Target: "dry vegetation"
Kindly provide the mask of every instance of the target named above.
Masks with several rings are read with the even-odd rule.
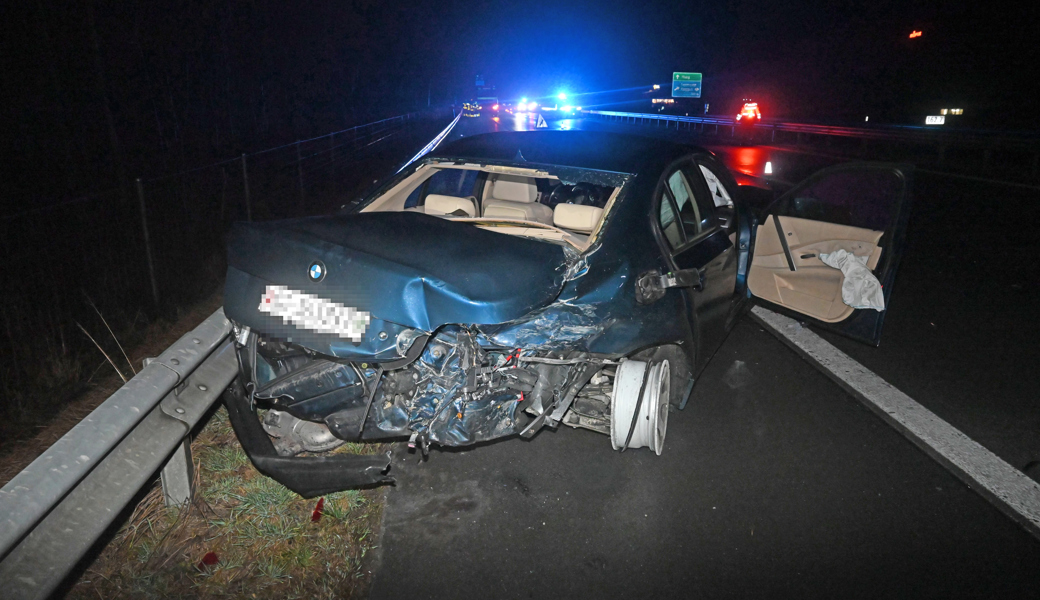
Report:
[[[19,435],[5,435],[0,438],[0,485],[5,484],[105,400],[123,384],[123,379],[113,369],[118,368],[124,375],[133,376],[133,369],[140,369],[143,358],[158,356],[181,336],[195,327],[222,305],[222,295],[218,292],[187,309],[179,310],[168,319],[158,319],[148,324],[110,335],[100,320],[89,327],[102,348],[93,347],[88,370],[83,368],[87,358],[75,357],[76,369],[68,373],[51,373],[51,377],[62,387],[79,390],[74,397],[29,410],[20,423]],[[6,394],[0,380],[0,403],[12,402],[12,396]],[[37,394],[46,394],[48,388],[41,388]],[[102,351],[113,359],[111,363],[103,356]],[[55,365],[67,364],[58,359]]]
[[[197,468],[194,501],[184,509],[165,507],[157,484],[137,507],[132,516],[71,591],[68,598],[354,598],[363,596],[370,578],[364,559],[374,545],[381,514],[383,491],[348,491],[325,496],[318,511],[318,499],[305,500],[253,469],[233,433],[223,408],[219,409],[191,445]],[[342,452],[382,452],[382,447],[346,445]]]

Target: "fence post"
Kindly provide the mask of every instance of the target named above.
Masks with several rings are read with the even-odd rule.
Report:
[[[185,437],[163,467],[160,474],[160,479],[162,487],[165,506],[170,507],[187,505],[191,500],[194,469],[190,445],[190,438]]]
[[[140,207],[142,227],[147,262],[153,299],[156,308],[159,309],[159,297],[150,242],[149,230],[147,225],[146,206],[143,185],[141,178],[137,178],[136,183],[138,194]]]
[[[244,152],[241,157],[242,169],[244,185],[244,193],[246,212],[246,218],[247,222],[251,222],[251,203],[249,181],[248,175],[246,154]]]
[[[305,203],[304,182],[303,176],[302,157],[300,142],[298,139],[296,145],[296,149],[298,168],[298,177],[300,197],[300,206],[303,207]]]

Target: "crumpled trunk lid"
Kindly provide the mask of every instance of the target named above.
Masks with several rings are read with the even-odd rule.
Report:
[[[401,359],[420,331],[430,333],[445,324],[492,324],[515,320],[554,301],[562,288],[568,260],[561,246],[481,229],[475,226],[412,212],[382,212],[312,217],[276,222],[234,224],[228,240],[228,271],[224,299],[226,316],[243,326],[334,356],[381,361]],[[366,319],[361,338],[326,332],[261,310],[262,299],[269,298],[272,285],[349,308]],[[321,265],[320,277],[311,277],[313,265]]]

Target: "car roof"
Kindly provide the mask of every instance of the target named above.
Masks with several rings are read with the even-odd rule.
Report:
[[[525,162],[539,164],[556,165],[625,173],[638,173],[646,163],[659,161],[663,155],[672,156],[706,150],[695,146],[679,144],[665,140],[607,132],[571,131],[540,131],[487,133],[464,138],[444,145],[431,152],[430,158],[483,160],[521,165]]]

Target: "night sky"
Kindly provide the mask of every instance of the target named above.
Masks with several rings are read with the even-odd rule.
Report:
[[[503,99],[546,96],[563,89],[576,95],[669,82],[671,71],[704,72],[704,100],[728,112],[745,96],[759,100],[766,116],[830,123],[859,121],[868,113],[874,122],[912,123],[944,106],[965,108],[965,126],[1036,130],[1036,117],[1008,119],[1009,112],[1036,103],[1039,20],[1033,2],[1003,9],[981,2],[755,2],[739,0],[673,2],[338,2],[228,1],[70,2],[29,0],[5,3],[0,70],[8,205],[108,189],[127,177],[158,174],[425,106],[460,102],[474,95],[474,77],[481,73]],[[592,106],[603,99],[590,94],[578,100]],[[921,38],[908,39],[912,30],[923,31]]]

